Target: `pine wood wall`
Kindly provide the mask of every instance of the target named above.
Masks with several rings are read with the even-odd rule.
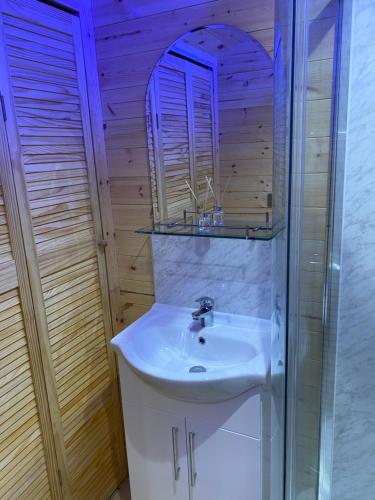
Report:
[[[133,235],[134,228],[150,225],[151,201],[145,116],[145,97],[147,84],[155,64],[168,46],[186,32],[197,27],[210,24],[228,24],[247,32],[257,40],[272,54],[273,46],[274,0],[252,0],[251,7],[241,0],[177,0],[131,0],[120,2],[116,0],[94,0],[93,7],[97,53],[104,119],[105,135],[110,179],[113,214],[117,241],[123,325],[129,324],[146,311],[154,302],[151,255],[149,238]]]
[[[222,187],[228,186],[223,202],[226,211],[259,213],[254,219],[264,223],[266,212],[270,213],[272,209],[273,130],[273,62],[271,49],[271,55],[254,39],[249,38],[229,51],[224,51],[218,62],[218,86],[220,142],[220,174]]]

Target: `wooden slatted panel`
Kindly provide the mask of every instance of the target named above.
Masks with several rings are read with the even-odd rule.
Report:
[[[10,243],[8,226],[6,217],[5,206],[3,196],[2,188],[0,185],[0,265],[10,261],[13,261],[13,257],[11,251]]]
[[[156,93],[159,109],[159,130],[164,180],[164,188],[168,217],[181,217],[184,209],[192,211],[192,198],[185,181],[191,183],[190,164],[189,130],[188,117],[188,105],[186,87],[186,76],[185,72],[165,66],[158,67],[157,76],[158,88]]]
[[[119,436],[115,436],[112,384],[103,318],[105,314],[101,292],[97,252],[97,230],[92,202],[92,155],[88,129],[88,120],[81,52],[76,18],[63,12],[59,21],[33,14],[27,9],[23,12],[5,9],[3,16],[7,55],[29,204],[49,337],[50,346],[70,484],[73,498],[105,498],[115,489],[121,476],[118,449]],[[51,11],[49,6],[38,4],[37,10],[46,9],[45,14]]]
[[[151,171],[151,185],[154,202],[154,207],[161,203],[168,217],[181,218],[184,210],[195,211],[196,203],[187,186],[187,180],[197,195],[200,209],[204,206],[205,196],[207,189],[206,176],[212,179],[212,184],[218,183],[216,164],[215,111],[213,71],[204,68],[168,54],[163,57],[162,62],[156,69],[153,76],[154,92],[150,92],[151,107],[155,108],[155,115],[151,121],[148,116],[148,130],[149,156]],[[210,210],[214,205],[214,200],[210,193],[206,207]],[[158,180],[158,169],[162,174]],[[156,121],[156,134],[154,122]]]
[[[0,185],[0,499],[46,499],[51,498],[38,412],[34,391],[27,340],[24,327],[23,313],[19,295],[16,268],[10,245],[9,232],[2,190]]]
[[[195,166],[195,182],[197,197],[201,206],[205,206],[205,202],[207,187],[206,177],[211,178],[214,182],[219,182],[215,177],[215,129],[213,112],[214,108],[213,103],[213,89],[212,72],[208,70],[204,71],[200,70],[198,75],[193,73],[192,78],[192,95],[194,115],[194,144]],[[209,210],[214,207],[214,200],[210,193],[206,206]]]
[[[55,369],[58,398],[60,406],[69,466],[71,471],[73,484],[77,485],[75,491],[75,498],[84,498],[91,483],[96,481],[98,473],[102,482],[98,494],[112,489],[117,480],[116,456],[114,452],[116,438],[113,427],[110,425],[112,400],[102,309],[98,279],[98,268],[96,256],[41,278],[47,313],[52,355]]]

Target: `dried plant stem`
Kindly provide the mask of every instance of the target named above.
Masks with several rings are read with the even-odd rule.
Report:
[[[211,184],[212,178],[210,177],[209,179],[206,175],[205,177],[206,181],[210,190],[215,201],[216,204],[216,197]]]
[[[199,208],[199,203],[197,198],[195,194],[188,181],[186,179],[185,182],[190,191],[197,203],[197,207]]]
[[[209,185],[207,182],[207,187],[204,200],[204,211],[208,210],[207,209],[207,205],[209,190]]]

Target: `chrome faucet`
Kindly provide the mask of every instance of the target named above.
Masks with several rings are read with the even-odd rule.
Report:
[[[209,297],[205,296],[195,300],[200,304],[200,308],[192,313],[193,320],[200,321],[202,328],[207,327],[213,326],[214,319],[213,316],[214,300]]]

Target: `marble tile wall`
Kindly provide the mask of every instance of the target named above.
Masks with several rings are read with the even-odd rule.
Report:
[[[264,319],[271,319],[271,241],[264,241],[172,236],[158,235],[152,235],[152,241],[154,276],[156,301],[158,302],[190,307],[196,307],[194,301],[201,296],[206,295],[214,298],[216,311],[233,313],[257,317]]]
[[[337,331],[336,367],[334,404],[334,423],[333,466],[331,484],[333,500],[371,500],[375,498],[375,437],[374,426],[375,404],[374,378],[375,370],[375,218],[375,164],[375,52],[374,48],[375,32],[375,4],[373,0],[352,0],[352,37],[348,100],[348,118],[347,122],[344,197],[342,220],[342,248],[339,293],[339,307]]]

